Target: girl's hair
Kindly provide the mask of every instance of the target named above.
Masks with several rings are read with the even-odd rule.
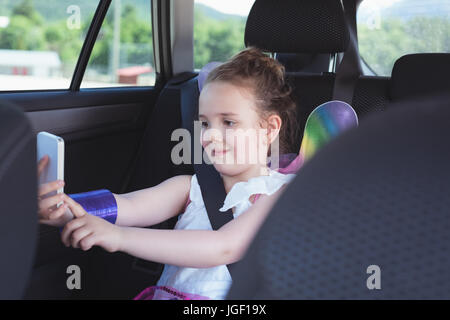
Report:
[[[279,140],[280,142],[280,154],[285,153],[297,153],[299,150],[293,150],[297,144],[296,139],[298,139],[297,131],[298,129],[296,105],[292,97],[292,90],[289,84],[286,82],[284,66],[276,60],[264,54],[261,50],[254,47],[250,47],[235,55],[231,59],[212,70],[209,74],[204,85],[214,81],[222,81],[229,82],[235,85],[247,87],[252,90],[260,113],[263,117],[274,113],[279,115],[282,121]]]

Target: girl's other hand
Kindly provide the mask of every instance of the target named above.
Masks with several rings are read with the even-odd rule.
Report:
[[[67,205],[63,204],[57,208],[58,204],[63,202],[64,194],[57,194],[50,197],[44,197],[49,193],[58,190],[64,186],[64,181],[60,180],[50,182],[38,185],[38,214],[39,222],[44,224],[61,227],[62,226],[69,221],[73,219],[73,215]],[[40,176],[47,165],[49,161],[49,157],[46,155],[40,159],[38,165],[38,177]]]
[[[71,246],[74,248],[80,248],[84,251],[87,251],[95,245],[103,248],[109,252],[115,252],[120,250],[120,247],[122,232],[120,227],[110,223],[101,218],[88,214],[81,205],[69,197],[65,195],[64,201],[67,203],[71,211],[74,215],[75,219],[67,223],[64,228],[61,235],[62,242],[67,246]]]

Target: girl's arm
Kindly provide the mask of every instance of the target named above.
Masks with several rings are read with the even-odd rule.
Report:
[[[121,226],[149,226],[157,224],[170,218],[180,213],[183,209],[189,196],[191,176],[187,175],[179,175],[171,178],[153,187],[124,194],[113,194],[117,204],[117,218],[115,224]],[[62,200],[67,200],[68,196],[65,194],[59,194],[42,200],[38,198],[40,214],[40,218],[39,222],[53,226],[62,227],[74,219],[74,214],[73,210],[64,206],[60,206],[59,210],[50,211],[49,208],[55,205]],[[61,187],[56,180],[52,182],[39,186],[39,197],[45,194]]]
[[[188,199],[190,188],[191,176],[187,175],[179,175],[166,180],[156,186],[124,194],[113,194],[116,200],[117,206],[117,216],[116,225],[123,226],[134,226],[141,227],[154,225],[173,217],[180,213],[183,209]]]
[[[162,230],[131,228],[121,228],[118,250],[143,259],[168,264],[187,267],[203,268],[232,263],[238,261],[243,256],[255,235],[264,221],[268,213],[282,192],[285,185],[275,193],[270,196],[261,196],[259,200],[246,211],[216,231],[206,230]]]

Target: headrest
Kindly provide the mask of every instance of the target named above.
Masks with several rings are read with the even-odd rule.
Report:
[[[255,46],[263,50],[271,52],[296,53],[332,53],[345,51],[349,40],[349,36],[341,1],[331,0],[256,0],[248,16],[245,32],[245,46]]]
[[[276,59],[284,65],[286,72],[304,72],[319,73],[328,71],[329,67],[330,59],[330,54],[305,54],[299,53],[295,54],[291,53],[276,53]]]
[[[390,97],[393,101],[408,98],[449,92],[450,84],[449,78],[450,74],[450,53],[428,53],[426,54],[414,54],[406,55],[400,58],[395,62],[392,73],[390,89]]]

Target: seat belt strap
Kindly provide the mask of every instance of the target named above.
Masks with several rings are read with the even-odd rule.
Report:
[[[200,137],[194,135],[194,122],[198,116],[198,102],[199,96],[198,83],[196,79],[192,79],[180,86],[180,98],[179,100],[182,117],[183,127],[188,128],[191,134],[191,160],[194,165],[194,169],[200,188],[205,207],[213,230],[217,230],[233,219],[233,214],[231,209],[225,212],[218,211],[223,205],[224,200],[226,196],[226,192],[222,178],[217,170],[213,166],[204,162],[202,157],[200,163],[194,163],[194,144],[199,142]],[[234,264],[226,265],[231,275]],[[202,155],[204,151],[202,148]]]
[[[349,43],[342,60],[337,69],[333,93],[333,100],[339,100],[352,104],[356,83],[360,75],[362,74],[360,62],[357,38],[356,17],[357,5],[355,0],[343,0],[346,24],[348,29],[349,37]]]

